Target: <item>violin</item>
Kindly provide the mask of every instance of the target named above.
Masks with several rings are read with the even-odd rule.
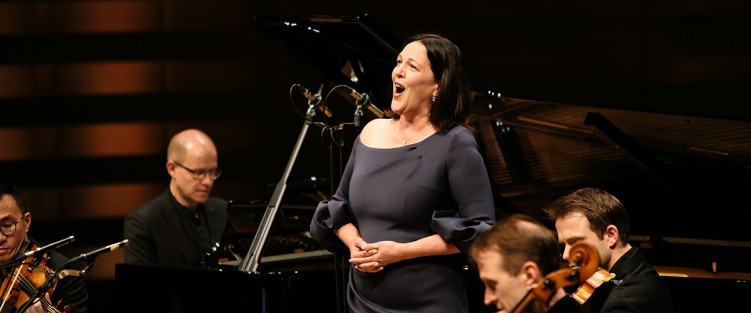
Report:
[[[583,282],[577,290],[577,291],[571,294],[571,297],[575,299],[579,304],[584,304],[589,298],[593,293],[596,288],[600,286],[604,283],[609,281],[616,276],[614,274],[609,272],[603,268],[599,268],[595,273]]]
[[[524,298],[521,300],[511,312],[516,313],[523,312],[532,301],[536,299],[545,303],[549,303],[557,289],[574,285],[580,283],[583,279],[591,276],[596,272],[599,265],[599,256],[593,247],[583,242],[573,244],[570,251],[571,260],[576,266],[571,268],[561,269],[552,272],[545,276],[544,280],[528,291]]]
[[[61,309],[51,303],[44,295],[51,295],[54,290],[54,284],[47,285],[50,281],[49,279],[53,272],[46,264],[49,258],[46,253],[39,257],[30,256],[20,265],[15,267],[3,280],[0,286],[0,312],[15,312],[19,307],[29,305],[28,301],[39,292],[42,287],[46,288],[45,292],[39,296],[39,300],[46,311],[53,313],[62,313],[70,311],[70,306],[66,306]],[[30,250],[35,250],[37,246],[32,246]]]

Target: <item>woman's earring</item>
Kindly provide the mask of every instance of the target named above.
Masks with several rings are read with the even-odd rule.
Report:
[[[432,103],[435,103],[436,101],[436,95],[432,95]]]

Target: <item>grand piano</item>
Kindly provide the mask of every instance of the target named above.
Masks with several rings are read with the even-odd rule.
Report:
[[[470,124],[475,128],[493,186],[498,215],[519,212],[541,217],[540,208],[549,201],[583,186],[602,187],[620,198],[629,210],[633,231],[632,244],[644,250],[671,288],[679,312],[751,312],[751,234],[747,230],[751,209],[747,194],[751,187],[751,121],[737,116],[722,117],[679,111],[666,112],[611,106],[606,103],[573,103],[548,97],[541,99],[532,94],[506,95],[498,85],[493,89],[474,89]],[[318,197],[300,205],[300,195],[313,193],[324,198],[333,192],[350,147],[333,145],[327,161],[331,168],[326,183],[309,182],[288,190],[288,173],[293,170],[298,151],[294,151],[280,181],[270,186],[268,196],[255,204],[261,226],[249,232],[231,264],[208,270],[163,269],[119,264],[115,275],[124,295],[157,302],[154,311],[191,312],[228,309],[257,312],[293,312],[314,308],[327,312],[345,312],[341,298],[343,262],[306,240],[306,231],[298,226],[308,224]],[[382,109],[390,102],[390,72],[401,42],[366,14],[359,16],[257,16],[252,24],[256,30],[308,65],[316,85],[305,86],[313,93],[328,95],[325,107],[308,123],[300,122],[303,130],[295,148],[303,146],[307,127],[334,126],[339,142],[350,143],[360,128],[353,124],[358,99],[352,99],[351,89],[369,95],[371,104]],[[486,312],[481,303],[482,290],[475,273],[467,271],[473,312]],[[308,107],[303,92],[291,96],[303,113]],[[362,111],[364,120],[377,117],[371,110]],[[279,242],[298,242],[301,246],[279,246]],[[161,283],[150,283],[157,274]]]

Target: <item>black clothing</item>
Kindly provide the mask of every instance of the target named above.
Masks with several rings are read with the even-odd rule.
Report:
[[[670,313],[675,312],[673,301],[666,284],[648,261],[643,253],[637,247],[633,247],[628,251],[613,265],[609,272],[617,274],[613,279],[596,288],[592,295],[582,306],[583,311],[593,313],[629,312],[640,313]]]
[[[198,206],[195,212],[179,204],[168,189],[165,193],[136,209],[127,215],[124,224],[124,238],[129,240],[124,253],[124,262],[130,264],[155,265],[189,268],[204,268],[206,255],[210,252],[211,245],[219,242],[223,233],[228,220],[227,201],[212,197]]]
[[[551,307],[545,313],[578,313],[582,312],[581,305],[575,300],[571,297],[566,296],[558,301]]]

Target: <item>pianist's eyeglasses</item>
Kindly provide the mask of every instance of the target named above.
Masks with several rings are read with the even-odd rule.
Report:
[[[1,232],[5,235],[10,235],[14,233],[20,220],[21,219],[18,219],[14,222],[5,222],[2,224],[0,224],[0,232]]]
[[[194,179],[199,180],[203,179],[206,175],[210,175],[209,176],[212,180],[216,180],[222,173],[222,169],[221,168],[217,168],[209,170],[194,170],[187,167],[177,162],[172,161],[174,162],[174,163],[187,171],[191,174]]]

